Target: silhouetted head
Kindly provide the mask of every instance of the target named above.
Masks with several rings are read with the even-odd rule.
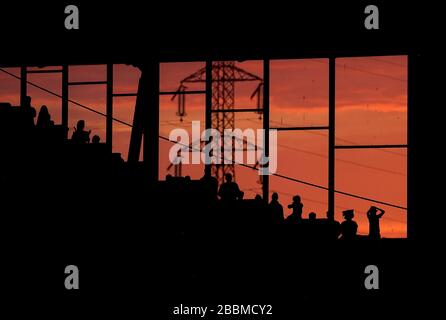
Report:
[[[278,199],[279,197],[277,192],[274,192],[272,195],[272,200],[274,201],[278,201]]]
[[[25,102],[25,106],[31,106],[31,98],[30,96],[26,96],[25,99],[24,104]]]
[[[189,182],[190,180],[191,182],[191,178],[188,174],[186,177],[185,175],[185,181]]]
[[[257,201],[261,201],[262,199],[262,197],[258,194],[256,194],[255,199]]]
[[[172,175],[171,174],[167,174],[165,178],[166,181],[171,181],[172,179]]]
[[[309,220],[313,221],[316,220],[316,213],[312,212],[310,213],[309,214]]]
[[[231,182],[232,180],[232,174],[228,173],[226,174],[225,175],[225,179],[227,182]]]
[[[369,211],[371,215],[375,215],[376,217],[377,212],[377,208],[375,206],[371,206],[369,210]]]
[[[347,210],[343,211],[343,215],[346,221],[347,220],[352,220],[354,216],[354,210],[352,209]]]
[[[92,139],[92,143],[95,144],[101,143],[100,142],[100,137],[98,135],[94,135]]]
[[[302,202],[301,201],[301,197],[299,195],[295,195],[293,198],[293,202],[298,203]]]
[[[85,121],[83,120],[79,120],[77,123],[77,130],[83,130],[85,127]]]
[[[39,113],[42,114],[48,115],[49,113],[48,109],[46,105],[42,105],[40,109]]]

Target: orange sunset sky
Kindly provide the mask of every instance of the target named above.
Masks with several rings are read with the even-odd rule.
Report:
[[[336,145],[407,144],[407,56],[391,56],[386,57],[341,58],[336,60]],[[298,60],[271,60],[270,106],[270,127],[321,126],[328,125],[328,59],[302,59]],[[335,186],[337,190],[401,206],[407,208],[407,149],[336,149]],[[278,166],[277,173],[326,187],[328,183],[328,130],[306,131],[279,131],[278,136]],[[286,208],[294,194],[299,194],[304,204],[304,218],[312,211],[320,218],[324,218],[327,208],[328,192],[277,177],[270,177],[270,192],[279,192],[279,200],[284,206],[286,216],[291,212]],[[201,120],[204,128],[205,106],[204,95],[187,96],[186,115],[181,123],[176,113],[177,101],[171,101],[171,96],[160,96],[160,136],[168,137],[171,129],[182,127],[190,131],[191,121]],[[180,80],[204,66],[203,62],[187,63],[164,63],[160,65],[160,91],[174,91],[178,87]],[[375,203],[337,194],[335,200],[337,220],[342,220],[341,210],[354,208],[360,234],[368,234],[368,223],[364,213]],[[375,204],[387,211],[381,222],[381,232],[384,237],[406,237],[406,210]],[[89,86],[70,87],[69,98],[105,113],[105,86]],[[69,119],[70,137],[77,120],[86,119],[87,128],[105,140],[105,118],[69,103]],[[114,70],[114,93],[136,92],[139,78],[139,70],[127,65],[115,65]],[[30,85],[28,91],[38,112],[42,105],[47,105],[56,124],[61,122],[61,100]],[[257,194],[262,194],[257,171],[236,166],[236,179],[247,198],[253,198]],[[0,71],[0,102],[9,102],[14,105],[19,105],[19,81]],[[77,66],[69,68],[70,81],[105,80],[105,66]],[[113,151],[121,153],[126,160],[131,128],[114,122]],[[132,124],[135,97],[114,98],[114,117]],[[257,101],[249,99],[256,83],[236,83],[235,108],[255,108]],[[61,76],[57,74],[28,74],[28,80],[57,93],[61,94]],[[261,114],[251,113],[235,113],[236,128],[262,128]],[[160,180],[169,172],[168,150],[174,144],[160,139]],[[261,61],[244,61],[236,65],[261,77],[263,65]],[[203,175],[203,165],[183,165],[183,175],[189,175],[194,179]],[[204,84],[188,85],[189,90],[204,89]],[[20,72],[18,68],[5,69],[19,76]]]

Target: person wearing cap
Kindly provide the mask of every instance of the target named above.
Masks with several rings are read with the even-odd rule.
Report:
[[[348,240],[352,240],[356,238],[357,231],[358,227],[357,222],[353,221],[354,215],[354,209],[350,209],[348,210],[343,211],[343,215],[345,220],[341,224],[341,239]]]

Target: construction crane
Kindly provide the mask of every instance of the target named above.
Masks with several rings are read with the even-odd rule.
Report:
[[[212,128],[216,129],[223,136],[225,129],[235,130],[235,114],[233,111],[235,107],[235,82],[258,82],[257,86],[250,98],[252,99],[256,98],[257,105],[253,112],[258,113],[261,119],[262,109],[263,79],[256,75],[240,68],[236,66],[234,61],[216,61],[212,63],[212,107]],[[177,90],[178,94],[174,95],[171,100],[178,98],[178,106],[177,115],[180,116],[180,122],[186,114],[186,96],[183,92],[187,92],[187,83],[204,83],[206,80],[206,69],[205,66],[194,73],[186,77],[180,81],[180,85]],[[217,179],[220,185],[224,181],[224,177],[229,172],[236,179],[234,164],[227,164],[223,163],[212,165],[212,173]],[[227,158],[232,159],[232,152],[229,156],[225,155],[225,150],[222,145],[222,158]]]

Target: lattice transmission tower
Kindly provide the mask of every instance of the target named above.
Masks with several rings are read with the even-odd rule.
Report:
[[[230,129],[234,130],[236,128],[235,121],[235,86],[235,82],[259,82],[251,97],[251,99],[256,98],[258,114],[262,112],[263,79],[256,75],[240,68],[236,66],[234,61],[214,61],[212,65],[212,128],[218,130],[222,137],[225,129]],[[173,95],[172,99],[178,98],[178,108],[177,115],[181,118],[186,115],[186,96],[187,88],[186,84],[191,83],[204,83],[206,80],[206,68],[204,67],[194,73],[181,80],[178,90],[184,94]],[[234,164],[223,164],[212,164],[212,174],[218,179],[219,185],[224,181],[225,173],[231,173],[234,178],[236,177]],[[226,158],[233,159],[233,151],[228,155],[226,150],[222,146],[222,159]]]

